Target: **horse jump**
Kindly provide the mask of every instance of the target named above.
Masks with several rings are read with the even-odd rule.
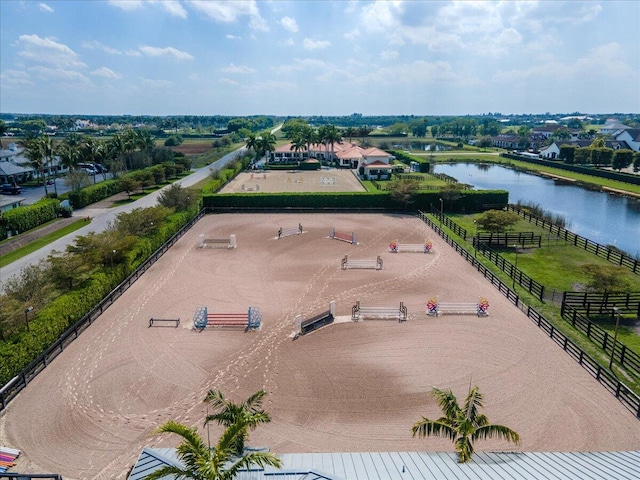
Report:
[[[422,244],[400,244],[397,240],[391,241],[389,247],[389,251],[393,253],[408,252],[425,253],[429,253],[432,248],[432,242],[425,238],[425,242]]]
[[[399,307],[383,306],[370,306],[364,307],[360,305],[360,301],[357,301],[355,305],[352,308],[352,321],[358,321],[365,318],[391,318],[396,319],[400,322],[407,321],[407,309],[401,301]]]
[[[199,307],[196,311],[194,317],[194,329],[201,331],[208,327],[241,327],[246,330],[258,330],[261,326],[261,315],[258,307],[250,307],[246,313],[208,313],[207,307]]]
[[[252,179],[250,180],[259,179],[266,179],[266,173],[261,174],[263,175],[254,174],[252,173],[250,177]]]
[[[155,318],[151,317],[149,321],[149,327],[156,326],[172,326],[170,325],[163,325],[166,323],[174,323],[174,327],[176,328],[179,326],[180,322],[180,318],[174,319],[163,319]],[[158,323],[161,325],[156,325],[154,324]]]
[[[335,301],[331,301],[330,304],[329,310],[321,313],[311,318],[302,321],[302,315],[298,315],[295,320],[296,324],[296,335],[304,335],[313,331],[323,326],[333,323],[335,316]]]
[[[205,238],[204,234],[200,234],[198,238],[198,248],[203,248],[207,247],[212,248],[218,248],[235,249],[237,245],[236,236],[235,234],[231,234],[228,239],[223,238],[213,239],[209,239]]]
[[[349,260],[347,255],[341,260],[341,266],[342,270],[351,269],[368,269],[383,270],[383,261],[379,255],[376,260]]]
[[[481,298],[477,303],[441,303],[436,298],[432,298],[427,303],[427,315],[432,316],[438,316],[444,314],[474,314],[480,317],[488,316],[489,303],[485,298]]]
[[[350,243],[355,245],[357,242],[356,236],[354,232],[348,233],[343,232],[339,232],[333,227],[329,235],[329,237],[332,239],[338,240]]]
[[[295,228],[283,229],[281,226],[280,229],[279,227],[277,239],[283,238],[289,236],[302,234],[303,233],[303,229],[301,224],[299,224],[297,228]]]

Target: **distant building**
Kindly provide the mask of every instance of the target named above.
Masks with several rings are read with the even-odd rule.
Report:
[[[313,144],[309,145],[308,150],[293,151],[291,142],[276,148],[270,155],[270,162],[277,163],[286,163],[292,161],[301,161],[308,158],[314,158],[320,161],[337,162],[338,166],[343,168],[358,169],[366,166],[375,162],[380,162],[389,166],[394,157],[389,153],[374,147],[365,149],[354,144],[344,143],[336,143],[333,147],[333,153],[331,150],[331,145],[317,144]]]

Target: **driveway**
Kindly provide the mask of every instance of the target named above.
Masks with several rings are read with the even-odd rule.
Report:
[[[37,263],[42,259],[46,259],[53,250],[64,251],[68,245],[73,244],[77,236],[87,235],[91,232],[103,232],[119,213],[128,212],[136,208],[148,208],[156,205],[158,196],[166,187],[162,188],[132,203],[113,208],[100,207],[96,204],[74,211],[73,217],[91,217],[91,223],[60,239],[0,269],[0,283],[19,273],[25,266]],[[215,171],[227,164],[245,151],[245,146],[226,155],[215,162],[197,170],[176,182],[184,187],[193,185],[207,178]],[[40,192],[40,199],[44,192],[42,186],[32,190]]]

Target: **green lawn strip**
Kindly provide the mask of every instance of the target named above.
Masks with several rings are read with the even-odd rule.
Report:
[[[0,267],[4,267],[17,260],[36,251],[41,248],[81,228],[87,224],[86,220],[82,218],[66,226],[29,243],[26,245],[4,255],[0,259]]]
[[[189,157],[191,160],[191,165],[193,169],[197,169],[203,167],[212,163],[218,160],[228,154],[240,148],[242,146],[238,144],[232,144],[224,148],[216,149],[212,149],[207,152],[201,154],[195,155],[190,155]]]

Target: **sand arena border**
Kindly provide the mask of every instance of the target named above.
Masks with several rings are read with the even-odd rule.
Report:
[[[66,479],[124,478],[143,446],[175,446],[176,438],[155,436],[152,430],[168,419],[201,426],[206,410],[203,399],[208,388],[218,388],[237,401],[262,388],[270,392],[265,405],[274,420],[251,435],[251,445],[268,445],[275,453],[296,452],[452,450],[450,442],[438,439],[412,439],[410,426],[422,416],[440,416],[429,390],[433,385],[451,389],[462,398],[470,383],[478,384],[486,395],[486,412],[491,421],[511,426],[523,437],[521,448],[493,440],[478,444],[478,450],[576,451],[640,449],[640,431],[636,418],[423,223],[412,217],[393,215],[344,215],[227,214],[206,216],[191,230],[12,402],[1,417],[0,442],[22,450],[18,471],[58,472]],[[219,311],[238,311],[255,304],[262,311],[263,325],[259,332],[213,330],[196,333],[188,327],[196,307],[202,304]],[[425,315],[427,300],[435,294],[444,302],[474,302],[483,295],[490,301],[490,317],[448,315],[436,318]],[[354,323],[348,320],[355,301],[385,305],[405,302],[409,321],[370,320]],[[306,318],[325,310],[330,300],[335,300],[338,322],[293,341],[296,316]],[[398,238],[414,244],[428,237],[434,244],[430,255],[399,255],[388,252],[389,241]],[[216,237],[237,234],[237,250],[197,249],[197,238],[200,233]],[[354,258],[383,257],[384,270],[340,270],[340,260],[346,254]],[[332,227],[357,233],[359,245],[333,241],[327,237]],[[179,328],[148,329],[150,317],[183,319]],[[302,223],[303,234],[276,240],[278,226]],[[220,429],[211,427],[212,440]]]

